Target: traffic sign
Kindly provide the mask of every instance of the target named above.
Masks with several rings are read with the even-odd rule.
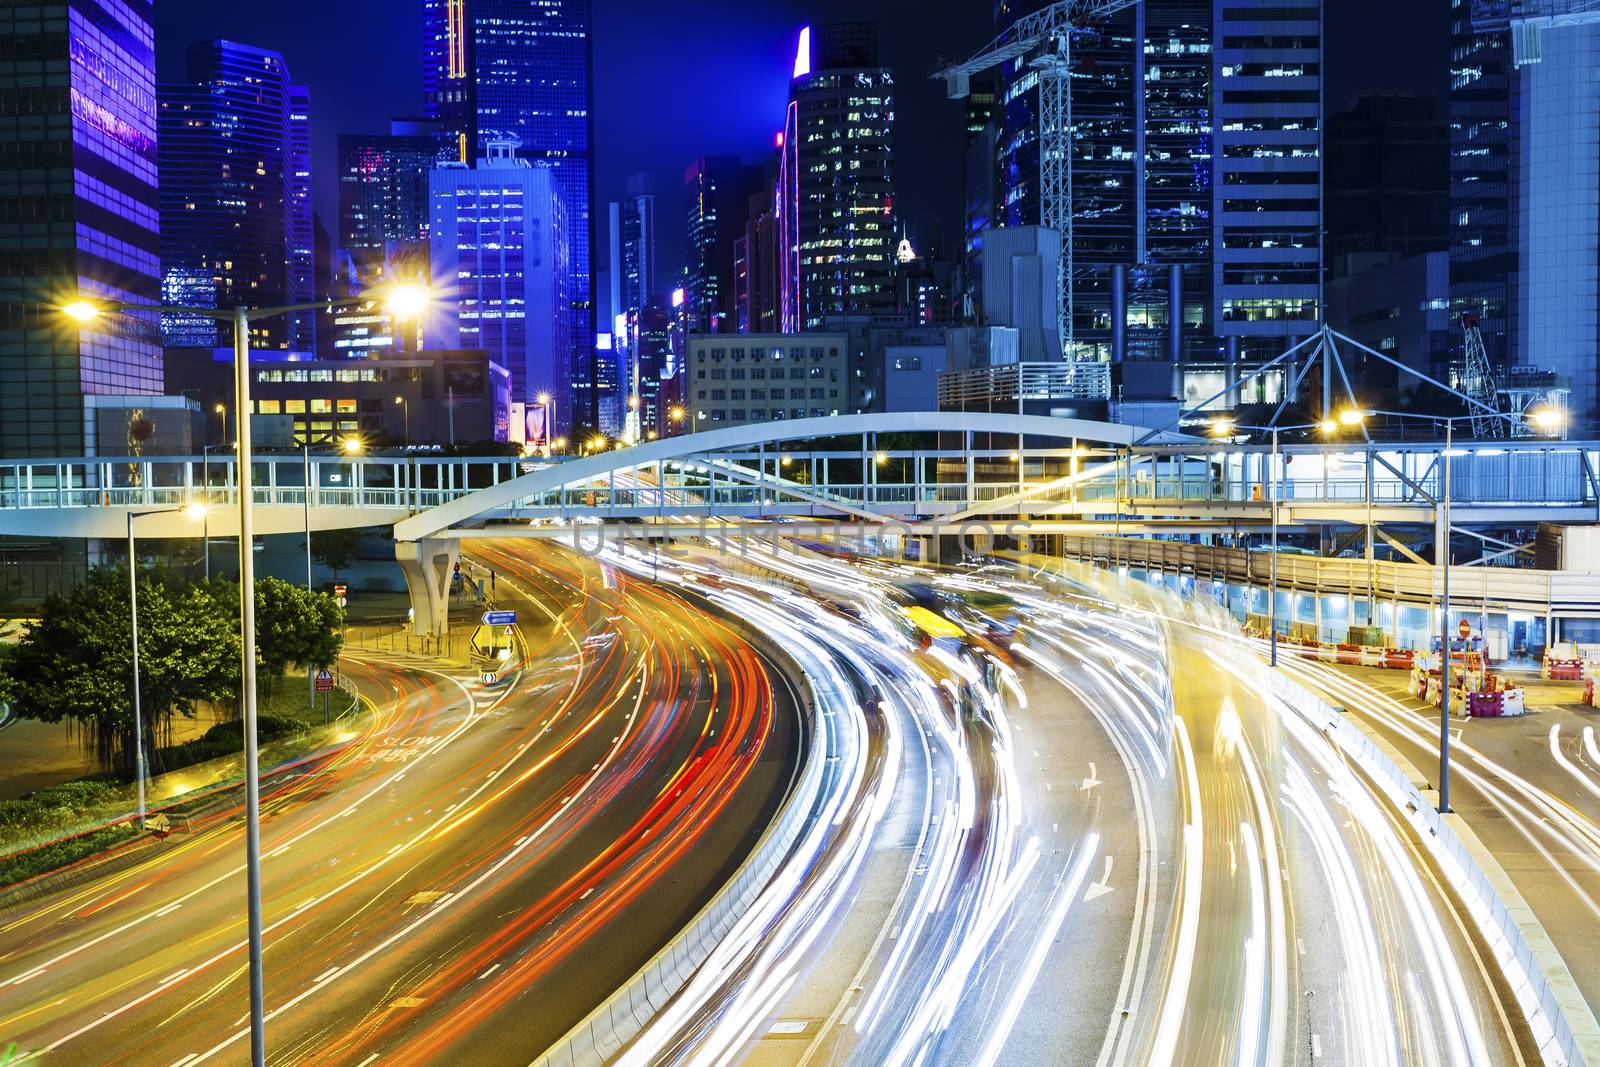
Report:
[[[489,611],[484,613],[482,617],[483,624],[489,626],[511,626],[517,623],[517,612],[513,610],[505,610],[501,611]]]
[[[497,677],[496,673],[487,671],[482,673],[481,678],[482,684],[486,686],[495,684]]]
[[[317,692],[331,692],[334,688],[334,680],[330,671],[326,670],[322,670],[317,673],[315,684],[315,688]]]
[[[347,607],[347,598],[341,595],[337,599],[338,606],[342,609]]]
[[[1458,632],[1461,639],[1466,639],[1470,637],[1471,633],[1471,626],[1468,620],[1462,619],[1458,625]]]
[[[346,584],[339,583],[333,586],[335,596],[342,599],[346,597],[348,592],[348,588]]]

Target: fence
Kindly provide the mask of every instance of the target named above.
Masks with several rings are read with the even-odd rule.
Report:
[[[1130,566],[1191,575],[1198,578],[1265,587],[1272,581],[1272,554],[1176,541],[1072,535],[1049,535],[1061,555],[1112,567]],[[1600,574],[1458,565],[1450,571],[1451,603],[1457,606],[1490,603],[1496,610],[1515,611],[1543,617],[1600,617]],[[1442,588],[1442,571],[1431,565],[1278,553],[1276,582],[1281,589],[1365,597],[1370,593],[1381,600],[1423,605],[1437,604]]]

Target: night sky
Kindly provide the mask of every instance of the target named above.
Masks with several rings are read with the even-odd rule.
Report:
[[[959,234],[960,110],[927,75],[941,55],[957,56],[989,38],[991,0],[699,0],[670,4],[649,0],[595,0],[597,210],[620,195],[628,176],[647,169],[657,175],[660,262],[663,271],[675,271],[682,262],[681,180],[684,167],[701,154],[739,154],[752,163],[764,163],[781,120],[798,27],[811,21],[878,19],[883,60],[896,69],[898,93],[897,185],[900,204],[924,244]],[[285,53],[293,76],[312,91],[318,209],[336,237],[336,138],[340,132],[386,130],[389,117],[421,113],[419,3],[414,0],[162,0],[155,6],[162,80],[182,77],[184,47],[190,42],[223,36]],[[1447,69],[1447,5],[1406,0],[1329,0],[1329,107],[1336,110],[1361,91],[1399,91],[1443,95]],[[595,263],[605,257],[603,225]]]

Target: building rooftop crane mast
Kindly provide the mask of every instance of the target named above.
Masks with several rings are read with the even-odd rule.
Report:
[[[1039,199],[1041,224],[1064,234],[1063,272],[1059,288],[1058,338],[1065,360],[1076,364],[1074,278],[1075,274],[1071,67],[1071,33],[1089,23],[1104,20],[1135,6],[1140,0],[1061,0],[1016,20],[1007,30],[965,61],[946,68],[935,76],[945,79],[950,99],[962,99],[969,95],[971,78],[1020,59],[1037,74],[1039,86]]]

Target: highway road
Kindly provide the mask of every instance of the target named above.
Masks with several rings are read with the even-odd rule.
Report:
[[[353,661],[347,669],[380,706],[343,746],[315,765],[266,781],[263,808],[268,1052],[274,1064],[526,1063],[638,969],[720,886],[765,827],[789,780],[797,738],[791,696],[733,629],[671,593],[546,545],[484,543],[475,560],[496,570],[499,606],[519,610],[525,652],[499,687],[485,688],[467,671]],[[0,1043],[15,1041],[23,1062],[164,1065],[241,1062],[247,1045],[241,825],[224,816],[141,865],[0,915]]]
[[[1270,694],[1254,651],[1204,613],[1140,589],[1061,580],[988,571],[932,577],[951,617],[981,637],[915,650],[893,624],[892,586],[928,584],[928,572],[758,550],[753,557],[674,564],[755,614],[769,608],[864,693],[866,731],[898,775],[874,778],[872,758],[843,806],[842,831],[810,861],[832,879],[819,891],[816,878],[789,883],[793,908],[807,920],[790,931],[774,922],[719,989],[652,1028],[620,1063],[856,1064],[1092,1062],[1102,1064],[1538,1063],[1532,1032],[1465,906],[1405,817],[1380,801],[1361,769],[1307,721]],[[1120,772],[1098,807],[1052,807],[1047,796],[1082,773],[1034,756],[1036,730],[1082,730],[1081,708],[1096,712],[1107,769]],[[990,632],[982,616],[1021,624],[1009,643]]]
[[[1600,953],[1595,952],[1595,931],[1600,928],[1600,748],[1597,744],[1594,715],[1572,706],[1531,705],[1525,717],[1493,719],[1452,718],[1452,765],[1451,806],[1494,854],[1548,933],[1591,1009],[1600,1012]],[[1360,717],[1368,728],[1391,743],[1431,781],[1438,779],[1439,712],[1406,692],[1407,672],[1341,667],[1280,656],[1286,670],[1333,703]],[[1581,686],[1569,686],[1573,698],[1581,695]]]

